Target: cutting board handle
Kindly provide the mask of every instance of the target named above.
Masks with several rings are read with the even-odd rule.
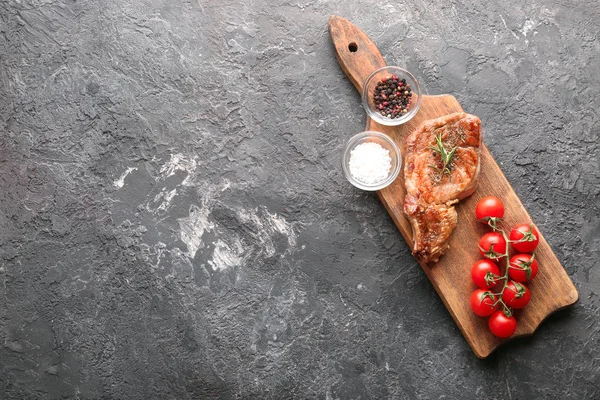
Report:
[[[329,20],[329,29],[335,48],[337,59],[342,69],[348,78],[361,94],[363,84],[370,73],[379,68],[387,66],[380,52],[376,46],[367,35],[346,19],[336,15],[332,15]]]

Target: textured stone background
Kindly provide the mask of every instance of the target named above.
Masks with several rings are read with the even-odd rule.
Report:
[[[521,2],[422,0],[407,2],[301,1],[112,0],[7,0],[0,2],[0,180],[0,280],[0,399],[96,398],[135,399],[274,398],[367,399],[485,398],[512,399],[553,398],[593,399],[600,397],[600,270],[600,167],[599,163],[600,17],[597,1],[529,0]],[[486,142],[579,289],[580,303],[547,319],[532,338],[515,340],[484,361],[476,359],[375,195],[354,190],[344,179],[338,164],[343,143],[365,125],[359,96],[344,76],[335,59],[326,24],[332,12],[351,19],[376,41],[389,64],[404,65],[419,76],[428,94],[454,93],[465,109],[483,118]]]

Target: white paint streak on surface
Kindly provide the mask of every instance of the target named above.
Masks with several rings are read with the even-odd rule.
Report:
[[[177,190],[175,189],[168,191],[164,188],[159,194],[155,196],[154,201],[154,203],[158,203],[160,201],[159,205],[156,209],[157,213],[159,211],[166,211],[170,205],[171,202],[177,193]]]
[[[123,188],[125,179],[132,171],[137,170],[137,167],[129,167],[115,182],[114,180],[113,186],[117,188]]]
[[[252,210],[238,209],[237,212],[238,217],[243,223],[252,225],[256,228],[253,232],[252,235],[265,254],[270,257],[274,255],[276,251],[274,241],[275,234],[283,234],[286,238],[290,247],[296,246],[296,234],[292,225],[287,222],[284,218],[276,214],[271,214],[263,208],[256,208]]]
[[[223,192],[231,187],[231,183],[228,179],[224,179],[224,181],[220,189],[221,192]]]
[[[276,214],[273,214],[266,212],[266,214],[270,223],[275,229],[277,231],[287,237],[290,246],[296,246],[296,233],[295,233],[292,225],[287,222],[284,218]]]
[[[243,255],[244,251],[241,241],[237,237],[233,237],[231,245],[220,239],[214,243],[215,247],[213,253],[212,260],[208,262],[214,270],[222,271],[230,267],[233,267],[241,265],[244,259]]]
[[[222,271],[229,268],[243,265],[245,261],[254,255],[270,257],[276,255],[276,235],[282,235],[286,238],[288,245],[285,252],[292,251],[296,244],[297,238],[293,224],[288,223],[284,218],[274,213],[270,213],[263,207],[251,209],[238,208],[234,210],[240,222],[250,228],[246,231],[250,238],[241,236],[237,233],[229,232],[225,235],[225,230],[218,225],[214,227],[215,232],[222,235],[214,244],[212,259],[208,262],[215,270]]]
[[[524,24],[523,29],[522,27],[521,33],[526,37],[529,32],[536,27],[534,21],[527,19]]]
[[[177,219],[180,229],[180,238],[187,246],[188,250],[187,254],[190,258],[194,258],[197,251],[202,245],[202,236],[206,230],[207,231],[214,229],[214,226],[208,219],[210,211],[206,208],[199,208],[193,204],[190,209],[188,217]]]
[[[502,15],[499,12],[499,15],[502,21],[504,26],[514,37],[518,39],[519,37],[513,31],[508,28],[506,23]]]
[[[179,226],[179,237],[187,246],[186,256],[193,260],[199,250],[204,248],[202,256],[208,258],[208,262],[215,271],[222,271],[232,267],[242,266],[248,259],[259,257],[271,257],[277,254],[281,257],[292,252],[296,248],[297,240],[296,228],[297,222],[290,223],[283,216],[269,212],[265,206],[248,209],[242,206],[229,206],[222,204],[219,198],[220,194],[231,187],[231,181],[226,180],[216,185],[199,182],[195,182],[197,193],[201,195],[200,205],[190,205],[189,216],[177,219]],[[240,230],[233,230],[229,227],[222,225],[211,217],[212,210],[217,207],[225,212],[229,212],[245,228]],[[153,200],[157,204],[162,201],[157,210],[168,210],[170,202],[177,194],[176,190],[168,191],[164,189]],[[213,242],[211,247],[203,238],[204,232],[211,232]],[[174,171],[164,167],[164,174],[168,174]]]
[[[192,158],[187,157],[179,152],[175,154],[171,154],[170,160],[161,167],[160,172],[160,178],[166,178],[172,176],[178,171],[183,171],[187,173],[187,176],[181,184],[185,186],[191,186],[191,181],[194,176],[195,171],[197,166],[197,162]]]

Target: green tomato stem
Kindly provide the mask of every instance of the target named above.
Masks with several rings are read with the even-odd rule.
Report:
[[[510,241],[503,230],[497,227],[496,219],[489,219],[488,224],[494,232],[498,232],[502,234],[506,244],[505,246],[504,253],[500,256],[505,258],[506,262],[506,267],[503,276],[499,277],[503,283],[502,288],[500,292],[494,295],[498,295],[498,300],[494,303],[494,307],[501,303],[504,313],[508,316],[513,315],[511,310],[502,299],[504,291],[505,291],[508,285],[508,281],[510,265],[510,261],[508,256],[509,250],[509,245]]]

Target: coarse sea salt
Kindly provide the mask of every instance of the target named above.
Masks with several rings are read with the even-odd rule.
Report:
[[[350,173],[354,179],[361,183],[368,185],[375,185],[385,180],[389,175],[392,160],[389,151],[377,143],[371,142],[365,142],[355,147],[350,154],[349,167]]]

